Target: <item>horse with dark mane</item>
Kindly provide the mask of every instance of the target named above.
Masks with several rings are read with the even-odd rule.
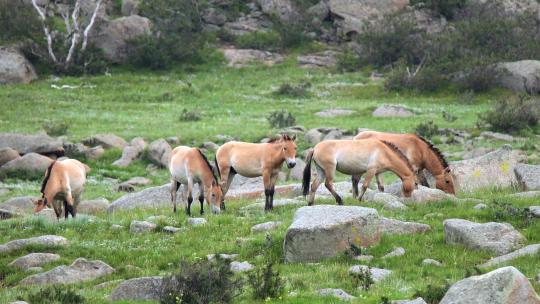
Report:
[[[422,172],[425,169],[431,173],[435,179],[437,188],[451,194],[455,194],[454,180],[448,163],[442,153],[431,143],[422,137],[415,134],[400,134],[371,131],[363,131],[353,138],[357,140],[371,138],[388,141],[395,145],[405,154],[418,176],[418,180],[423,184],[428,185]],[[377,174],[377,182],[379,186],[379,190],[384,191],[382,177]],[[353,176],[353,189],[358,189],[357,185],[360,180],[358,176]]]
[[[219,213],[221,204],[222,194],[218,179],[214,173],[211,165],[206,157],[200,149],[183,146],[179,146],[174,149],[171,154],[171,158],[169,164],[169,169],[171,176],[171,199],[173,206],[173,212],[176,212],[177,200],[177,192],[181,184],[185,185],[183,196],[185,202],[187,199],[186,214],[191,215],[190,207],[193,201],[193,185],[198,183],[199,190],[200,213],[204,214],[204,207],[205,193],[207,202],[213,213]]]
[[[396,146],[391,143],[374,139],[366,139],[364,140],[328,140],[321,142],[308,152],[303,178],[303,192],[304,196],[310,195],[308,199],[308,205],[312,205],[314,201],[314,197],[318,187],[323,182],[327,188],[335,198],[337,204],[342,205],[342,199],[336,192],[333,187],[333,181],[336,170],[342,173],[360,177],[366,172],[361,194],[355,193],[354,196],[361,200],[374,176],[383,172],[390,171],[396,174],[402,181],[402,189],[405,197],[410,197],[413,191],[416,187],[416,178],[413,168],[405,156]],[[309,187],[311,176],[311,167],[312,159],[315,164],[317,175],[310,188]]]

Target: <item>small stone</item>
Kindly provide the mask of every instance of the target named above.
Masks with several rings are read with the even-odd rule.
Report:
[[[436,260],[432,259],[425,259],[422,261],[422,265],[427,265],[442,266],[442,263]]]
[[[232,261],[236,260],[239,255],[237,254],[219,254],[220,258],[224,260],[231,261]],[[216,254],[208,254],[207,257],[208,260],[211,261],[215,259]]]
[[[358,261],[365,262],[369,263],[374,257],[371,255],[361,255],[357,256],[354,256],[353,259]]]
[[[131,184],[124,182],[117,185],[115,190],[118,192],[126,192],[130,193],[135,191],[135,187]]]
[[[61,257],[57,254],[47,253],[31,253],[27,255],[19,258],[18,258],[10,263],[9,266],[17,267],[21,269],[26,270],[32,267],[39,267],[52,262],[59,260]]]
[[[251,270],[255,267],[253,265],[246,261],[242,262],[233,261],[230,265],[230,268],[232,272],[237,273],[246,272]]]
[[[390,252],[382,257],[384,259],[394,257],[403,256],[405,253],[405,249],[401,247],[396,247],[398,248],[395,248]]]
[[[112,230],[122,230],[124,227],[121,225],[116,224],[112,224],[111,227]]]
[[[369,270],[369,271],[374,282],[376,283],[381,281],[391,274],[393,272],[390,270],[372,267],[370,267],[366,265],[356,265],[349,268],[349,273],[352,274],[357,274]]]
[[[392,210],[404,210],[408,208],[406,205],[401,202],[397,200],[392,200],[392,201],[384,203],[383,206],[385,209]]]
[[[6,243],[0,246],[0,253],[5,253],[21,249],[27,246],[31,245],[35,245],[51,247],[62,246],[66,246],[68,243],[67,239],[63,237],[54,235],[45,235],[43,236],[33,237],[31,238],[14,240]]]
[[[343,301],[351,301],[357,298],[349,294],[341,289],[329,288],[325,288],[323,289],[318,290],[318,294],[321,296],[325,297],[332,296],[338,298]]]
[[[194,226],[199,226],[207,224],[207,220],[204,218],[188,218],[188,224]]]
[[[540,206],[532,206],[530,207],[529,208],[529,209],[534,216],[536,217],[540,217]]]
[[[393,304],[427,304],[423,298],[419,297],[418,298],[411,300],[397,300],[390,302]]]
[[[161,221],[167,221],[168,219],[168,217],[164,215],[159,215],[155,216],[150,216],[145,220],[154,223]]]
[[[530,256],[534,256],[540,253],[540,244],[532,244],[517,250],[501,256],[495,257],[491,259],[485,263],[479,266],[481,268],[485,268],[495,266],[512,260],[526,255]]]
[[[394,219],[382,217],[380,221],[380,233],[397,234],[410,234],[423,233],[431,230],[431,227],[429,225],[420,223],[412,222],[406,222]]]
[[[171,226],[165,226],[163,229],[164,232],[174,234],[182,231],[186,229],[182,228],[179,228]]]
[[[255,225],[251,228],[251,232],[254,233],[269,231],[274,229],[278,227],[283,223],[279,221],[270,221],[272,222],[267,222]]]
[[[409,117],[414,116],[414,113],[408,109],[402,106],[394,105],[382,105],[378,107],[373,111],[372,116],[377,117]]]
[[[157,225],[153,223],[146,221],[137,221],[135,220],[131,222],[130,227],[130,232],[133,233],[142,233],[146,232],[153,231],[157,228]]]
[[[476,210],[482,210],[487,209],[488,206],[485,204],[481,203],[474,206],[475,211]]]

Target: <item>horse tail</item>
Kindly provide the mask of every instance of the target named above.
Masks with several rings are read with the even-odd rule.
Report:
[[[215,165],[215,166],[219,180],[221,180],[221,174],[220,169],[218,164],[217,155],[216,153],[215,157],[215,161],[214,159]]]
[[[311,164],[314,151],[313,149],[310,149],[306,157],[306,166],[303,172],[303,181],[302,186],[303,196],[307,196],[309,192],[309,188],[311,177]]]

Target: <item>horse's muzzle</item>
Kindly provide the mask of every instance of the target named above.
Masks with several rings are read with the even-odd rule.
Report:
[[[294,168],[296,164],[296,162],[294,161],[287,161],[287,166],[290,170],[290,168]]]
[[[221,212],[221,208],[214,205],[211,205],[211,209],[214,214],[220,214]]]

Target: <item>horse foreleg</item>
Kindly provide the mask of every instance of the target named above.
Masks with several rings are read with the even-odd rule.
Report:
[[[272,209],[272,206],[271,197],[273,194],[273,190],[271,184],[271,171],[270,173],[268,169],[263,172],[263,179],[265,198],[265,211],[268,211]]]
[[[315,194],[320,184],[324,181],[325,177],[324,171],[317,165],[316,164],[317,173],[316,177],[314,180],[311,185],[309,198],[308,199],[308,206],[312,206],[314,203]]]
[[[51,201],[51,202],[53,209],[54,210],[57,217],[57,220],[59,220],[61,215],[62,210],[61,209],[62,206],[58,206],[54,200]]]
[[[352,185],[353,197],[356,198],[358,197],[359,193],[358,185],[360,181],[361,176],[359,175],[352,175],[351,178]]]
[[[180,185],[181,184],[173,179],[171,181],[171,202],[173,206],[173,212],[176,213],[177,207],[177,192]]]
[[[187,203],[186,212],[188,216],[191,216],[191,210],[190,212],[191,205],[193,201],[192,191],[193,189],[193,182],[192,178],[188,178],[186,193],[187,193]]]
[[[199,199],[198,197],[200,204],[200,214],[203,215],[204,213],[204,188],[202,183],[198,183],[199,187]]]
[[[334,197],[338,205],[343,205],[343,203],[342,199],[339,195],[333,188],[333,177],[331,176],[327,176],[325,182],[325,186],[330,192]]]
[[[69,211],[68,204],[66,200],[63,201],[64,209],[64,215],[66,221],[68,219]]]
[[[377,173],[376,176],[376,178],[378,189],[380,192],[384,192],[384,187],[383,178],[381,173]]]
[[[367,173],[364,179],[364,182],[362,186],[362,190],[361,194],[359,198],[359,201],[362,201],[362,199],[372,179],[376,173],[376,170],[374,169],[368,169]]]

